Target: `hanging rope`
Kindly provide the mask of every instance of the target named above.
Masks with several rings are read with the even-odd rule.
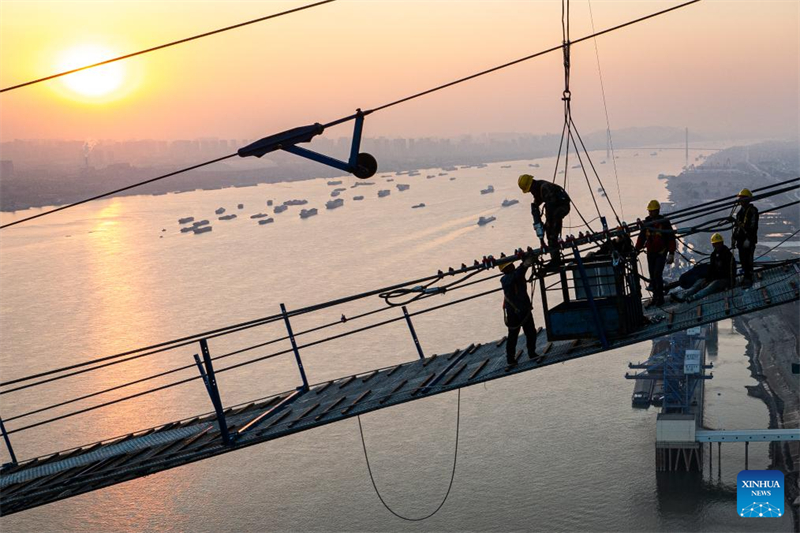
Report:
[[[593,41],[596,54],[596,58],[602,98],[607,126],[607,139],[610,149],[610,153],[613,165],[615,179],[617,188],[620,211],[624,220],[624,206],[622,201],[615,155],[608,111],[602,73],[599,56],[599,51],[596,37]],[[589,11],[591,24],[593,33],[595,28],[591,3],[591,0],[587,0]]]
[[[365,442],[364,434],[360,414],[358,418],[359,431],[369,476],[374,490],[380,501],[387,510],[396,517],[406,521],[416,522],[425,520],[435,515],[444,505],[450,495],[453,484],[457,463],[460,426],[460,405],[461,389],[459,388],[457,392],[457,408],[456,429],[454,453],[453,464],[449,484],[446,492],[441,502],[432,512],[425,516],[415,518],[403,516],[392,509],[386,502],[382,496],[377,486],[371,467]]]
[[[365,116],[427,95],[530,60],[564,48],[563,44],[496,66],[486,69],[476,73],[399,99],[364,111],[360,114]],[[223,157],[194,165],[160,176],[132,184],[122,188],[101,194],[31,216],[22,218],[6,224],[0,225],[0,230],[38,218],[81,205],[85,203],[138,187],[156,181],[228,159],[239,154],[235,153]],[[570,43],[570,45],[579,43],[667,13],[696,3],[702,0],[689,0],[689,1],[615,26],[580,38]],[[353,114],[329,122],[321,125],[326,129],[355,119],[357,115]],[[306,7],[316,7],[316,3]],[[97,65],[90,65],[85,68],[90,68]]]
[[[622,224],[621,220],[608,195],[597,170],[575,124],[571,114],[571,92],[570,85],[571,63],[570,16],[570,5],[569,0],[562,0],[562,45],[564,76],[564,89],[562,93],[564,123],[557,157],[554,170],[553,181],[555,183],[561,159],[561,154],[564,153],[564,189],[568,190],[569,176],[569,159],[570,143],[575,152],[595,209],[599,219],[602,215],[587,170],[587,163],[599,185],[618,224]],[[588,229],[594,232],[573,202],[572,204]],[[617,181],[619,194],[619,186]]]

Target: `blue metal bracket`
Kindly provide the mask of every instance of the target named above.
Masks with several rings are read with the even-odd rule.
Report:
[[[282,315],[284,319],[287,330],[292,347],[303,384],[301,389],[304,391],[309,391],[309,385],[300,356],[299,351],[291,326],[285,305],[281,302],[280,306]]]
[[[11,459],[11,465],[17,465],[17,460],[11,444],[10,439],[5,428],[2,418],[0,418],[0,432],[1,430],[7,448]]]
[[[239,149],[237,153],[241,157],[255,156],[259,158],[268,153],[279,150],[289,152],[299,156],[352,174],[361,179],[366,179],[373,176],[377,170],[377,161],[373,156],[365,152],[359,152],[362,135],[364,118],[368,114],[359,109],[355,114],[343,120],[330,124],[334,125],[347,120],[354,120],[354,129],[350,153],[348,161],[342,161],[326,155],[304,148],[295,145],[310,142],[314,137],[323,133],[326,127],[318,123],[289,130],[263,138]]]
[[[420,359],[424,359],[425,357],[411,320],[411,318],[407,310],[406,306],[402,306],[402,310],[411,334],[417,350]]]
[[[203,361],[201,362],[200,358],[197,354],[193,355],[214,407],[222,439],[224,444],[229,445],[234,443],[229,433],[215,376],[208,346],[206,339],[200,339],[200,343]]]
[[[573,244],[573,250],[581,278],[585,289],[586,295],[601,345],[606,350],[609,346],[600,315],[594,300],[586,271],[579,253],[577,246]]]

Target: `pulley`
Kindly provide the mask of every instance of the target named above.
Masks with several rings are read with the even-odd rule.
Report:
[[[324,132],[325,126],[319,123],[295,128],[260,139],[238,150],[237,154],[241,157],[255,156],[259,158],[266,154],[274,151],[281,150],[351,173],[360,179],[366,179],[372,177],[377,171],[378,166],[377,161],[371,154],[364,152],[359,152],[365,113],[358,109],[357,113],[347,118],[355,121],[349,160],[345,162],[311,150],[297,146],[297,144],[310,142],[314,137]]]

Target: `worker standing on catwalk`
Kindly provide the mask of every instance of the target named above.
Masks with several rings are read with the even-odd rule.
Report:
[[[674,260],[674,253],[676,249],[676,242],[675,233],[671,223],[667,218],[660,214],[660,203],[656,200],[651,200],[647,205],[648,215],[643,222],[635,247],[638,252],[646,247],[646,252],[652,297],[648,307],[664,305],[664,292],[663,271],[667,263],[672,264]]]
[[[560,186],[544,180],[536,180],[532,175],[524,174],[518,177],[518,185],[523,193],[532,193],[534,200],[532,207],[532,214],[534,218],[534,224],[540,223],[540,206],[544,205],[545,222],[543,227],[547,240],[547,245],[555,263],[559,257],[557,249],[558,245],[558,239],[561,233],[563,220],[569,213],[571,200],[566,191]]]
[[[751,202],[753,194],[749,189],[745,188],[738,193],[739,204],[739,208],[735,216],[733,235],[733,241],[734,245],[739,251],[739,258],[744,274],[743,284],[747,286],[751,285],[753,280],[753,268],[755,248],[757,240],[759,211]]]
[[[517,364],[515,356],[518,337],[521,328],[525,332],[529,358],[536,358],[536,340],[537,334],[532,313],[532,304],[527,291],[526,273],[532,262],[532,258],[528,258],[519,266],[515,268],[513,261],[509,260],[499,263],[498,267],[503,273],[501,280],[504,296],[503,306],[505,323],[508,328],[506,347],[507,362],[510,367]]]

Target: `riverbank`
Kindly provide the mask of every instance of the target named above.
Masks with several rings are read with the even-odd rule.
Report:
[[[797,394],[800,376],[792,373],[792,363],[800,362],[799,302],[794,303],[740,317],[734,320],[734,325],[748,340],[747,354],[750,360],[750,372],[758,384],[748,388],[748,394],[763,400],[769,411],[769,428],[800,428],[800,399]],[[691,168],[676,176],[670,176],[667,187],[675,209],[737,193],[742,188],[759,188],[800,173],[797,148],[788,147],[786,143],[763,143],[747,147],[729,149],[715,154],[697,168]],[[798,475],[800,460],[800,443],[773,443],[770,447],[771,467],[785,472],[786,501],[790,502],[796,531],[800,530],[800,479]],[[794,197],[780,195],[758,205],[760,213],[759,241],[781,241],[795,231],[799,226],[797,209],[771,212],[765,203],[775,206],[792,201]],[[771,250],[759,242],[755,257],[764,254],[776,260],[799,256],[796,252],[786,248]],[[707,233],[699,233],[686,239],[693,247],[706,252],[710,251]],[[724,232],[726,243],[730,244],[730,232]]]
[[[734,325],[748,340],[747,354],[751,361],[750,370],[758,385],[748,389],[748,394],[761,399],[767,405],[770,415],[770,428],[798,428],[800,420],[800,398],[797,393],[799,376],[791,373],[792,362],[797,362],[800,345],[798,341],[798,317],[800,313],[800,301],[790,304],[740,317],[734,320]],[[786,500],[792,503],[795,532],[800,530],[800,479],[797,466],[800,462],[800,443],[796,442],[773,443],[770,447],[771,468],[784,471]]]

